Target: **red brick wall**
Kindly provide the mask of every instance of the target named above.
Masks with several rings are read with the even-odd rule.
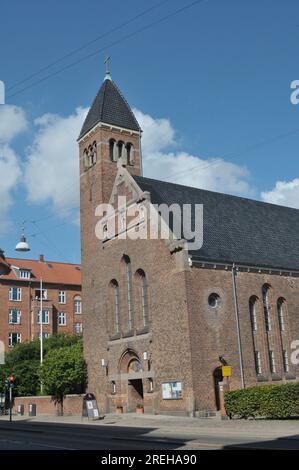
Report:
[[[6,351],[9,350],[8,343],[8,334],[14,332],[21,333],[21,341],[25,342],[37,337],[39,333],[40,326],[37,322],[37,315],[39,308],[39,301],[34,299],[35,289],[39,289],[39,282],[31,282],[31,286],[27,281],[11,281],[0,279],[0,340],[4,342]],[[81,296],[81,287],[77,286],[55,285],[45,284],[43,288],[47,290],[48,296],[48,300],[43,302],[43,309],[50,309],[50,321],[49,325],[43,325],[43,331],[51,335],[55,333],[61,333],[74,334],[74,324],[78,322],[82,323],[83,316],[79,314],[74,314],[74,297],[78,295]],[[17,325],[9,324],[8,316],[10,307],[21,310],[21,324]],[[16,301],[9,301],[9,287],[22,287],[22,299],[20,302]],[[66,326],[58,326],[58,315],[61,310],[66,314]],[[60,290],[66,291],[66,304],[59,304],[58,299],[58,294]]]
[[[28,416],[29,410],[29,404],[36,404],[36,415],[47,415],[54,416],[58,415],[60,409],[59,405],[55,403],[51,396],[39,396],[37,397],[18,397],[14,399],[14,405],[13,412],[16,413],[18,405],[24,405],[24,414]],[[81,415],[82,411],[83,395],[67,395],[64,400],[63,406],[64,414],[67,415]]]

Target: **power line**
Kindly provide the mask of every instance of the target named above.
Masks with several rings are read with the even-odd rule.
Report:
[[[169,2],[171,0],[164,0],[160,2],[132,17],[126,21],[120,24],[99,36],[96,37],[88,42],[64,55],[47,65],[21,80],[17,82],[8,88],[7,91],[9,91],[15,88],[19,85],[30,80],[45,71],[61,62],[65,59],[68,58],[107,36],[121,29],[126,26],[150,12],[156,9]]]
[[[85,61],[97,55],[102,52],[119,44],[124,41],[129,39],[159,24],[168,19],[177,15],[201,2],[205,0],[196,0],[191,3],[180,8],[169,14],[164,16],[157,20],[150,23],[134,32],[130,33],[115,41],[87,55],[76,61],[71,63],[44,77],[38,80],[16,92],[7,96],[11,98],[33,87],[38,84],[43,82]]]

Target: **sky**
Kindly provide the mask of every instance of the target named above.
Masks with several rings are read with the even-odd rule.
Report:
[[[14,247],[21,233],[23,220],[32,251],[23,257],[34,258],[41,254],[51,261],[80,262],[79,187],[77,138],[87,111],[104,78],[104,57],[109,54],[112,78],[131,105],[144,132],[142,140],[145,176],[299,208],[299,106],[291,102],[291,83],[299,78],[298,55],[299,25],[299,3],[295,0],[202,0],[197,2],[190,0],[115,0],[111,2],[96,0],[74,1],[0,0],[0,78],[6,85],[6,105],[0,104],[0,245],[8,258],[17,256]]]

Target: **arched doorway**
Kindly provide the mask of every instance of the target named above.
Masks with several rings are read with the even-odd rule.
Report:
[[[142,372],[142,367],[141,362],[136,352],[132,350],[127,350],[122,356],[120,363],[120,369],[121,373],[126,374],[128,379],[128,400],[127,411],[135,411],[137,406],[143,404],[143,399],[144,395],[143,391]]]
[[[223,367],[218,367],[214,370],[213,375],[213,376],[215,395],[215,401],[216,409],[219,410],[220,410],[220,390],[219,383],[223,381],[222,368]]]

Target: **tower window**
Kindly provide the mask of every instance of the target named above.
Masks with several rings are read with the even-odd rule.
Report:
[[[214,293],[211,293],[208,298],[208,302],[209,306],[213,308],[217,308],[219,305],[220,298],[218,294]]]
[[[127,143],[126,146],[126,150],[127,164],[129,165],[133,165],[134,163],[134,149],[132,144],[131,143]]]
[[[111,161],[117,161],[116,143],[114,139],[110,139],[109,142],[109,156]]]
[[[124,150],[124,143],[121,141],[120,140],[117,144],[118,152],[118,159],[122,158]]]

